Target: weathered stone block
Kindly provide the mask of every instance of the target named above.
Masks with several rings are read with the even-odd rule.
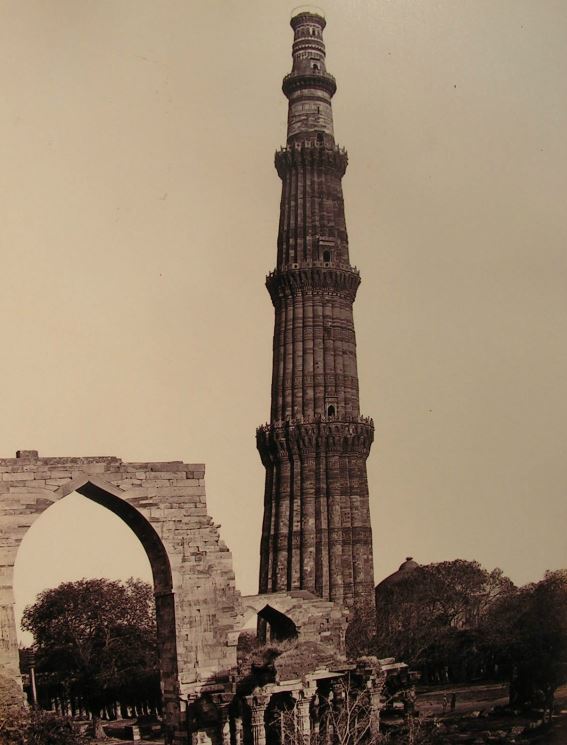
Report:
[[[22,472],[13,472],[3,473],[2,478],[3,481],[25,481],[29,479],[29,472],[25,472],[21,471]]]

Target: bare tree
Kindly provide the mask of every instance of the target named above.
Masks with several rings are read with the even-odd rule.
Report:
[[[317,693],[311,706],[310,722],[306,721],[300,712],[300,707],[297,703],[293,708],[279,711],[276,717],[276,726],[279,731],[281,745],[376,745],[383,742],[379,734],[379,712],[373,700],[372,691],[365,687],[355,686],[349,678],[337,680],[328,696]]]
[[[379,706],[372,689],[355,685],[349,675],[335,683],[329,696],[317,694],[312,704],[309,726],[301,714],[301,705],[297,700],[294,707],[281,710],[274,717],[274,724],[279,736],[279,745],[430,745],[432,741],[431,729],[426,726],[422,720],[411,715],[406,716],[404,724],[397,732],[387,735],[382,734],[379,730]],[[382,705],[388,701],[381,701]]]

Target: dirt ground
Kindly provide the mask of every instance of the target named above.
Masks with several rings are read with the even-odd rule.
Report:
[[[164,745],[164,740],[162,739],[157,740],[153,739],[146,739],[135,741],[121,739],[109,737],[104,741],[104,745],[128,745],[135,742],[138,745],[141,743],[144,745]],[[92,743],[97,742],[93,740]]]
[[[422,717],[436,717],[442,720],[459,714],[465,715],[475,711],[488,710],[497,705],[505,705],[508,701],[507,686],[498,684],[487,683],[475,685],[449,686],[418,689],[417,694],[416,706]],[[558,689],[555,697],[559,713],[554,719],[551,729],[541,732],[535,732],[530,741],[535,745],[567,745],[567,684]],[[443,712],[443,700],[446,695],[448,703],[453,693],[457,694],[455,712],[450,712],[448,705]],[[110,737],[105,741],[105,745],[130,745],[133,741]],[[163,745],[163,739],[144,739],[137,744],[150,745]],[[135,720],[117,723],[113,726],[133,724]]]
[[[163,745],[163,739],[154,734],[150,737],[146,736],[135,741],[113,736],[113,734],[120,735],[123,733],[125,727],[135,725],[137,720],[135,719],[130,719],[126,720],[120,720],[105,724],[104,728],[108,738],[104,741],[104,745],[127,745],[134,742],[145,745]]]
[[[485,684],[434,687],[426,688],[418,688],[416,706],[423,717],[440,716],[451,713],[449,703],[454,692],[456,696],[455,714],[463,714],[477,710],[487,709],[497,705],[505,705],[508,701],[508,689],[507,685],[488,683]],[[446,696],[447,703],[444,710],[443,701]]]
[[[492,707],[506,705],[508,701],[508,687],[496,684],[480,684],[473,686],[449,686],[433,689],[424,688],[418,691],[416,704],[422,717],[433,717],[448,725],[452,722],[460,721],[460,731],[472,734],[489,729],[493,731],[509,730],[511,725],[529,728],[530,722],[535,723],[532,718],[520,716],[516,717],[487,715]],[[556,713],[553,717],[551,727],[538,727],[522,736],[533,745],[567,745],[567,684],[556,691],[555,700]],[[455,711],[451,713],[449,704],[453,693],[457,696]],[[473,718],[480,714],[479,719]],[[444,708],[444,698],[447,703]]]

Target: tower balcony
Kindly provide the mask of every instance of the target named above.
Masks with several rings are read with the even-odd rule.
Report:
[[[374,424],[372,419],[367,417],[329,416],[317,415],[313,417],[297,417],[292,420],[278,421],[267,423],[257,428],[256,433],[257,448],[265,465],[278,460],[282,457],[286,458],[295,453],[304,456],[309,453],[354,454],[367,458],[374,438]]]
[[[266,286],[275,307],[280,298],[291,297],[307,292],[327,293],[344,296],[353,304],[361,279],[358,269],[349,265],[320,261],[307,262],[288,265],[269,273],[266,279]]]
[[[334,261],[332,262],[324,260],[312,260],[292,263],[283,265],[282,267],[269,272],[266,279],[268,280],[276,275],[285,271],[305,269],[309,269],[314,267],[323,268],[331,268],[341,270],[360,277],[360,272],[357,267],[346,263]]]
[[[316,134],[306,133],[301,139],[286,147],[280,148],[275,154],[275,166],[279,176],[283,178],[289,169],[299,166],[324,166],[334,170],[341,178],[344,174],[348,164],[348,156],[345,148],[339,146],[329,147],[323,138],[317,139]]]
[[[284,77],[282,84],[282,90],[288,99],[294,92],[302,89],[315,88],[322,89],[331,97],[336,93],[337,85],[334,76],[327,72],[323,71],[312,70],[308,72],[291,72]]]
[[[290,419],[272,421],[259,426],[256,431],[257,433],[262,432],[266,432],[275,429],[289,428],[301,424],[323,424],[332,423],[347,424],[351,425],[358,424],[362,424],[374,428],[374,423],[372,418],[361,415],[357,416],[334,416],[316,415],[312,417],[307,417],[301,416]]]

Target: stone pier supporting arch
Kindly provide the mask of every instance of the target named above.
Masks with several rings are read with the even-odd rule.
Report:
[[[3,676],[19,682],[18,650],[14,614],[13,571],[19,546],[26,532],[40,515],[54,503],[75,491],[111,510],[133,530],[147,553],[153,573],[157,617],[161,675],[168,743],[185,744],[188,740],[182,701],[198,694],[207,683],[221,678],[236,666],[236,646],[228,638],[240,613],[240,596],[235,588],[231,554],[220,538],[217,527],[207,513],[204,482],[204,465],[175,462],[126,463],[115,457],[39,458],[37,451],[18,451],[16,458],[0,459],[0,668]]]

